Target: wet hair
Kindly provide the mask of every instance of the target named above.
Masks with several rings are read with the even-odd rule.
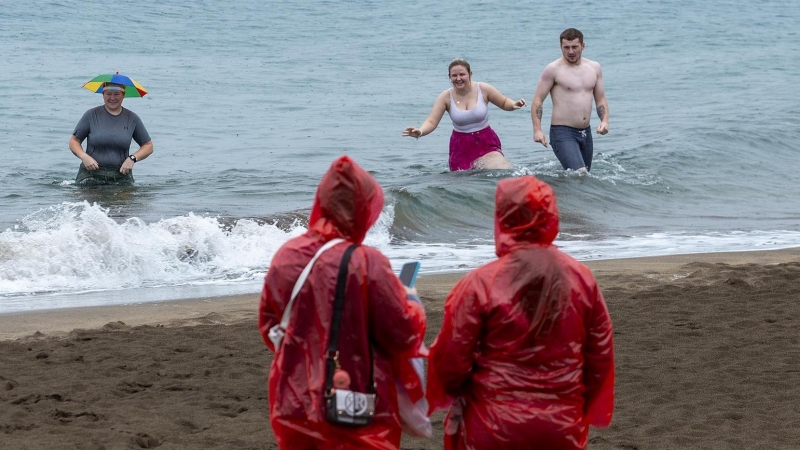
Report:
[[[458,66],[462,66],[466,68],[468,73],[471,75],[472,74],[471,70],[470,65],[466,60],[459,58],[451,61],[448,68],[448,77],[450,76],[450,72],[453,67]]]
[[[561,44],[563,40],[571,41],[577,38],[582,45],[583,43],[583,36],[582,32],[574,28],[568,28],[561,33],[559,43]]]

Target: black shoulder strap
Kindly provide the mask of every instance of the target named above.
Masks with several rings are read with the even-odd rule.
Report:
[[[340,264],[337,280],[335,295],[334,308],[330,335],[329,346],[328,350],[329,354],[334,354],[338,349],[338,340],[341,324],[341,318],[343,310],[348,272],[348,266],[351,255],[357,246],[357,244],[351,244],[345,251]]]
[[[326,375],[325,390],[326,394],[330,392],[333,386],[333,376],[336,369],[336,358],[338,358],[338,341],[341,323],[348,272],[348,265],[352,253],[359,244],[351,244],[345,251],[340,264],[337,280],[335,295],[333,316],[332,320],[326,365]],[[370,343],[370,377],[368,391],[374,392],[372,347]]]

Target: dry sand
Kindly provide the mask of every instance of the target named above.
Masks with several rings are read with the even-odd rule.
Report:
[[[256,323],[257,295],[124,306],[79,308],[44,312],[0,315],[0,449],[276,449],[268,420],[266,375],[271,359],[258,334]],[[614,326],[617,361],[616,406],[612,426],[590,432],[590,449],[794,449],[800,447],[800,248],[778,251],[706,254],[589,262],[607,299]],[[429,313],[428,345],[441,325],[443,299],[460,274],[421,277],[417,286]],[[441,449],[441,413],[434,416],[435,435],[432,440],[404,438],[402,449]]]

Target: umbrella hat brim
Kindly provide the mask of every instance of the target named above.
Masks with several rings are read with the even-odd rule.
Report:
[[[147,94],[147,90],[140,84],[131,78],[121,74],[101,74],[83,85],[83,88],[96,93],[102,93],[104,83],[113,83],[125,86],[125,97],[142,97]]]

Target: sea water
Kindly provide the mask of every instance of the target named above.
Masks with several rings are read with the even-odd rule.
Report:
[[[397,270],[407,260],[422,260],[421,274],[468,270],[493,259],[493,196],[498,180],[531,173],[552,185],[557,195],[562,225],[556,244],[579,260],[722,251],[772,249],[800,245],[800,198],[796,182],[800,110],[800,5],[779,1],[559,2],[462,1],[457,3],[414,1],[177,1],[143,1],[114,6],[94,1],[13,2],[0,13],[0,134],[4,145],[0,167],[0,312],[257,292],[275,251],[289,238],[304,233],[317,182],[335,157],[348,153],[381,183],[387,198],[384,210],[364,242],[385,252]],[[451,123],[446,115],[435,132],[419,140],[401,137],[402,129],[423,123],[437,95],[448,87],[447,64],[457,56],[469,60],[476,81],[488,82],[513,99],[531,100],[543,67],[560,56],[558,35],[568,27],[580,28],[585,37],[584,57],[600,62],[610,110],[610,133],[594,136],[595,158],[588,176],[563,171],[552,152],[533,141],[529,106],[511,113],[490,105],[490,118],[513,170],[450,173],[446,167]],[[77,188],[73,182],[79,164],[66,145],[76,123],[86,109],[102,104],[101,96],[80,88],[95,75],[116,71],[132,76],[150,91],[146,98],[125,100],[124,106],[139,114],[154,142],[155,154],[135,165],[135,187]],[[552,109],[549,98],[544,105],[543,129],[547,130]]]

